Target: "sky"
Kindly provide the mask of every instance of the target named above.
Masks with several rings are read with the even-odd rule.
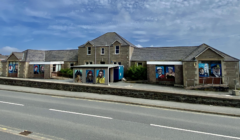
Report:
[[[205,43],[213,47],[230,55],[240,59],[240,0],[1,0],[0,9],[0,54],[4,54],[8,55],[14,51],[23,51],[27,49],[48,50],[55,50],[76,49],[81,45],[107,32],[116,32],[129,41],[139,47],[160,47],[183,46],[196,46]]]

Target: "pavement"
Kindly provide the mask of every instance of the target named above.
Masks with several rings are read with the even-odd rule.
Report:
[[[217,140],[240,139],[240,118],[221,115],[216,115],[167,109],[144,106],[138,106],[129,104],[125,104],[113,102],[108,102],[96,100],[92,100],[54,96],[43,95],[12,91],[0,90],[0,139],[21,139],[28,138],[40,140],[42,139],[67,140],[124,140],[128,139],[133,140],[177,140],[181,139],[188,140],[208,140],[206,139]],[[32,133],[25,137],[19,136],[19,133],[25,130],[31,131]],[[204,108],[210,108],[212,107],[206,106]],[[221,107],[224,110],[228,108]],[[35,89],[37,92],[39,89]]]
[[[79,92],[64,91],[56,90],[45,89],[26,87],[18,86],[0,85],[0,90],[18,91],[19,92],[31,93],[38,94],[56,96],[64,97],[77,98],[84,99],[97,100],[104,101],[121,103],[128,104],[143,106],[153,107],[170,109],[186,111],[197,112],[214,114],[232,116],[240,117],[240,108],[226,107],[215,106],[209,105],[194,104],[175,102],[167,101],[155,100],[143,99],[127,97],[111,95],[106,95],[93,93]],[[228,98],[230,97],[235,98],[234,96],[228,96]],[[221,96],[226,96],[224,95],[218,95]]]

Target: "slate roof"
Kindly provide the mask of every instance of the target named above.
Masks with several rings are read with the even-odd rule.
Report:
[[[23,61],[29,61],[27,62],[34,61],[45,61],[45,51],[41,50],[26,50],[25,52],[24,50],[26,57],[25,55],[25,60]]]
[[[24,58],[24,53],[22,52],[15,52],[11,53],[14,54],[21,62]]]
[[[204,51],[208,48],[212,49],[213,50],[220,55],[224,57],[224,61],[239,61],[239,59],[235,58],[220,51],[206,44],[201,44],[203,45],[197,46],[199,47],[195,50],[184,59],[186,61],[193,61],[196,56]]]
[[[125,39],[115,32],[109,32],[107,33],[106,33],[90,41],[89,42],[95,46],[108,46],[112,45],[115,41],[117,41],[121,43],[121,45],[126,45],[134,47],[137,47]],[[84,43],[83,45],[79,46],[80,47],[84,47]]]
[[[45,61],[78,61],[78,49],[73,49],[75,50],[53,50],[45,51]]]
[[[0,55],[0,59],[3,60],[7,59],[9,57],[1,54]]]
[[[190,53],[197,49],[197,46],[193,46],[187,47],[181,46],[183,47],[153,47],[139,48],[135,48],[132,56],[131,61],[181,61],[185,59]]]
[[[203,45],[195,46],[191,46],[173,47],[153,47],[139,48],[135,48],[132,56],[131,61],[195,61],[195,57],[201,53],[208,48],[210,48],[216,52],[217,53],[224,57],[224,61],[239,61],[239,59],[237,59],[222,52],[216,49],[205,44],[201,44]]]

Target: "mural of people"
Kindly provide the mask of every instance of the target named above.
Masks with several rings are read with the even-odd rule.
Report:
[[[75,70],[75,82],[78,83],[82,83],[82,70]]]
[[[44,74],[44,65],[39,65],[40,69],[40,74]]]
[[[13,64],[9,64],[9,73],[13,73],[13,69],[14,69],[12,65]]]
[[[94,74],[93,70],[86,70],[86,74],[87,72],[86,77],[86,83],[93,83],[93,79],[94,77],[93,72]]]
[[[105,70],[97,70],[97,74],[96,83],[100,83],[101,84],[105,83],[105,75],[104,77]]]
[[[214,77],[221,77],[221,64],[211,64],[211,74],[210,75]]]
[[[163,79],[165,79],[164,70],[164,66],[156,66],[156,79],[157,81]]]
[[[199,77],[209,77],[209,67],[207,63],[199,63]]]
[[[39,74],[39,65],[34,65],[34,74]]]
[[[13,73],[18,73],[18,64],[15,64]]]
[[[167,66],[166,69],[166,79],[174,79],[175,77],[175,71],[174,66]]]

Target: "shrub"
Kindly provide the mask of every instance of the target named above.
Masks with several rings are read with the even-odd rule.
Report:
[[[59,72],[62,76],[67,77],[73,78],[73,70],[71,69],[66,68],[68,69],[61,69]]]
[[[134,66],[131,66],[128,70],[126,74],[126,76],[132,80],[147,80],[147,68],[142,66],[132,65]]]

